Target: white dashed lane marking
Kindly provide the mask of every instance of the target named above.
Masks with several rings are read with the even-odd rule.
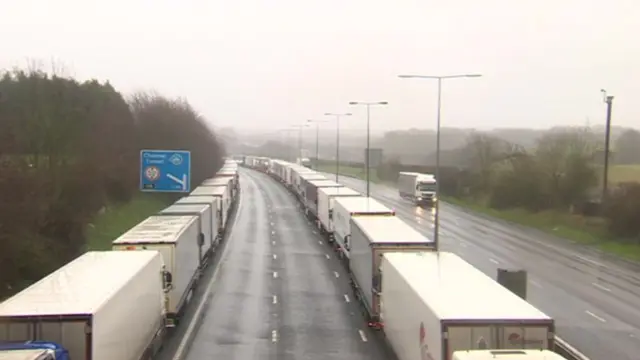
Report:
[[[603,318],[599,316],[588,310],[586,310],[585,313],[592,317],[601,322],[605,322],[607,321]]]
[[[607,292],[611,292],[611,289],[608,288],[604,286],[594,282],[595,283],[592,283],[593,286],[603,291]]]
[[[358,330],[360,337],[363,342],[367,342],[368,340],[366,336],[366,335],[363,330]]]

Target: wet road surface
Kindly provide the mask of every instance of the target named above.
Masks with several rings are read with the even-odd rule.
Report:
[[[526,269],[529,277],[528,296],[530,302],[557,320],[557,334],[593,360],[607,359],[636,360],[640,357],[640,267],[634,264],[614,261],[610,256],[572,244],[566,240],[554,239],[551,235],[532,229],[489,218],[449,204],[441,203],[440,230],[441,249],[456,253],[495,279],[498,268]],[[397,189],[385,185],[371,184],[371,196],[397,211],[397,215],[429,238],[433,238],[433,215],[430,209],[422,209],[399,197]],[[341,176],[339,182],[361,192],[366,192],[366,183],[362,180]],[[326,174],[331,180],[336,175]]]
[[[242,169],[240,173],[241,195],[233,228],[229,234],[226,246],[203,302],[197,308],[193,323],[184,322],[179,325],[185,328],[187,338],[191,337],[190,346],[178,349],[173,358],[190,360],[215,359],[312,359],[388,360],[392,358],[385,347],[366,327],[358,305],[352,301],[346,275],[329,248],[305,219],[292,196],[277,182],[264,174]]]

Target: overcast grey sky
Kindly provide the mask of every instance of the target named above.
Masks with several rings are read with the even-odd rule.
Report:
[[[184,96],[215,125],[274,129],[321,116],[326,111],[349,111],[348,101],[390,101],[389,107],[372,110],[372,126],[378,130],[418,127],[435,127],[436,89],[435,81],[401,80],[395,76],[401,73],[441,74],[482,73],[484,78],[450,80],[444,85],[443,120],[446,126],[487,128],[498,127],[543,127],[603,122],[605,110],[599,89],[606,88],[615,97],[614,122],[619,125],[640,127],[640,0],[449,0],[445,1],[319,0],[116,0],[106,1],[76,0],[4,0],[0,11],[1,67],[26,63],[27,58],[62,60],[77,78],[109,79],[122,92],[153,88],[166,94]],[[346,128],[364,127],[364,109],[351,109],[358,115],[343,123]]]

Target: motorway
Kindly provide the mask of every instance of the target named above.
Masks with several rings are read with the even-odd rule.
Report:
[[[441,203],[440,228],[441,249],[459,254],[463,258],[495,279],[499,268],[527,270],[529,279],[528,300],[556,320],[558,335],[592,359],[597,360],[613,359],[622,360],[638,360],[640,356],[640,266],[633,264],[614,260],[609,256],[599,253],[539,231],[479,215],[449,204]],[[397,215],[430,238],[433,234],[433,215],[431,211],[419,208],[399,197],[397,189],[385,185],[371,184],[371,196],[395,210]],[[340,176],[339,182],[362,193],[366,193],[366,183],[358,179]],[[327,174],[327,178],[334,179],[335,174]]]
[[[393,358],[387,349],[365,325],[358,304],[352,300],[346,274],[328,246],[305,219],[292,195],[273,179],[255,171],[240,169],[240,202],[219,263],[208,282],[205,293],[194,305],[194,314],[180,325],[180,345],[171,354],[172,360],[224,359],[229,360],[264,359],[269,358],[281,360],[310,359],[388,360]]]

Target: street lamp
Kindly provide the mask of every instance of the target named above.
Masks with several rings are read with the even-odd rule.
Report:
[[[366,106],[367,112],[367,139],[365,160],[366,170],[366,196],[369,197],[370,195],[370,107],[376,105],[388,105],[388,101],[372,102],[352,102],[349,102],[349,105],[361,105]]]
[[[610,147],[610,131],[611,127],[612,105],[613,100],[615,96],[607,95],[606,89],[601,89],[603,96],[603,100],[607,105],[606,115],[605,138],[604,163],[603,176],[602,202],[603,206],[607,198],[608,178],[609,159]]]
[[[328,121],[322,120],[307,120],[307,123],[315,123],[316,125],[316,145],[315,168],[316,172],[318,170],[319,152],[319,124],[321,123],[325,123]]]
[[[438,84],[437,107],[437,122],[436,145],[436,200],[434,204],[435,208],[434,223],[434,245],[437,251],[439,248],[439,214],[440,192],[440,140],[441,118],[441,102],[442,80],[446,79],[463,78],[472,78],[481,77],[481,74],[458,74],[454,75],[437,76],[433,75],[399,75],[398,78],[409,79],[413,78],[422,79],[436,79]]]
[[[291,128],[298,129],[299,133],[298,134],[298,153],[300,161],[302,161],[303,156],[302,155],[302,134],[303,128],[310,126],[307,124],[295,124],[290,126],[293,127]]]
[[[353,114],[349,113],[326,113],[323,115],[328,116],[335,116],[336,118],[336,174],[335,172],[336,178],[336,182],[340,181],[339,180],[339,166],[340,156],[339,158],[340,152],[340,118],[343,116],[350,116]]]

